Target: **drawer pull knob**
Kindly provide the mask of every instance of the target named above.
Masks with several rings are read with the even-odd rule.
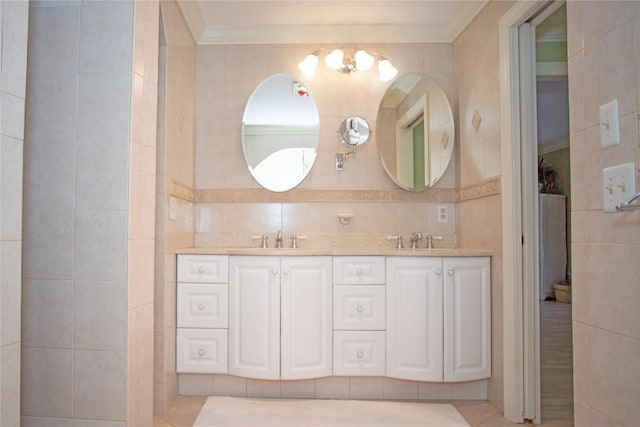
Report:
[[[358,313],[362,313],[363,311],[363,307],[362,305],[358,305],[357,307],[357,311]]]
[[[454,275],[454,271],[453,269],[449,269],[447,274],[450,276],[453,276]]]
[[[287,268],[286,267],[283,271],[284,274],[287,275],[289,274],[289,269]]]
[[[272,273],[273,275],[277,275],[278,272],[277,269],[273,268],[275,269],[272,269]]]
[[[198,310],[202,310],[201,311],[205,309],[205,305],[203,304],[199,304],[198,308],[200,309]]]
[[[198,272],[201,274],[205,273],[206,270],[205,269],[203,266],[201,266],[198,268]]]
[[[360,359],[362,359],[364,357],[364,353],[362,351],[358,351],[357,353],[357,357]]]
[[[204,349],[200,349],[198,352],[199,356],[203,357],[205,355],[205,351]]]
[[[356,274],[360,276],[363,275],[363,269],[361,268],[357,268],[356,270]]]
[[[438,267],[435,271],[435,273],[438,277],[439,276],[442,274],[442,270],[439,268]]]

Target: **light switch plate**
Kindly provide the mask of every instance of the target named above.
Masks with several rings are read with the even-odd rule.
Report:
[[[619,120],[618,115],[618,104],[617,99],[599,107],[600,117],[600,125],[601,147],[606,148],[619,144],[620,142]]]
[[[603,169],[603,204],[605,212],[616,212],[616,205],[624,202],[631,198],[636,192],[635,163],[626,163]]]

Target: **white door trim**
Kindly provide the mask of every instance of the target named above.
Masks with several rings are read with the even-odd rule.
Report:
[[[535,407],[535,402],[531,402],[532,393],[525,393],[525,385],[530,383],[525,378],[525,325],[531,325],[534,310],[524,310],[525,302],[530,300],[523,293],[523,247],[524,226],[522,219],[523,187],[522,152],[521,148],[522,140],[521,129],[535,127],[535,123],[521,123],[521,96],[520,71],[518,55],[520,51],[518,29],[523,24],[548,3],[544,0],[538,1],[519,0],[499,21],[501,134],[503,267],[503,342],[504,416],[510,421],[520,423],[527,419],[533,419],[536,415],[529,412]],[[535,238],[527,241],[527,245],[535,245]],[[527,115],[524,120],[531,120]],[[533,249],[529,246],[528,253]]]

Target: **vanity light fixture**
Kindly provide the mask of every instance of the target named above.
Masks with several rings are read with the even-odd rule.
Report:
[[[352,50],[350,57],[346,57],[343,49],[336,48],[329,52],[325,57],[325,65],[330,69],[338,71],[345,74],[349,74],[358,71],[365,71],[371,68],[378,57],[378,65],[379,77],[381,81],[388,81],[397,75],[398,71],[391,63],[388,59],[376,53],[370,53],[363,49],[356,49],[354,53]],[[309,75],[313,75],[316,69],[321,51],[327,51],[324,49],[320,49],[311,53],[302,61],[298,65],[300,70]]]

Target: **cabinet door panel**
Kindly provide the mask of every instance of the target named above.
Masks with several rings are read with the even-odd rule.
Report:
[[[381,285],[340,285],[334,287],[334,315],[333,319],[334,323],[334,330],[385,330],[386,319],[385,316],[385,286]]]
[[[344,376],[383,376],[385,372],[385,331],[334,331],[334,365],[333,374]]]
[[[491,367],[490,354],[491,350],[490,303],[490,258],[470,258],[447,258],[444,262],[445,279],[444,284],[444,329],[445,333],[444,350],[445,359],[444,368],[444,375],[445,381],[466,381],[487,378],[491,375]]]
[[[227,330],[223,329],[190,329],[178,328],[176,332],[177,353],[176,354],[176,372],[181,373],[227,373]]]
[[[177,327],[198,328],[227,328],[228,322],[228,284],[205,284],[179,283],[177,287]]]
[[[279,346],[280,330],[280,265],[278,257],[245,257],[230,257],[229,298],[229,374],[260,379],[278,379],[280,375],[280,350]]]
[[[224,255],[194,254],[179,254],[177,260],[177,279],[179,282],[200,283],[226,283],[228,280],[228,256]]]
[[[422,257],[417,258],[388,257],[387,265],[387,376],[398,378],[425,381],[442,381],[442,367],[443,363],[442,344],[442,258]]]
[[[281,260],[281,296],[281,379],[305,379],[331,375],[332,369],[332,302],[331,257],[286,257]]]

